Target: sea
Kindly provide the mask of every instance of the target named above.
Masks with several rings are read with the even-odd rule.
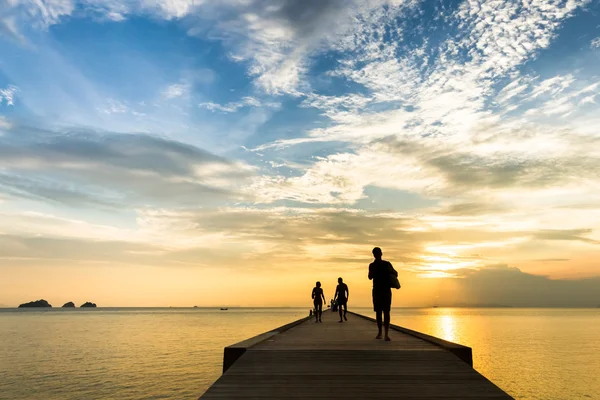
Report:
[[[97,308],[93,309],[0,309],[0,399],[12,400],[25,399],[63,400],[96,399],[197,399],[221,374],[224,347],[306,316],[308,308],[231,308],[227,310],[198,308]],[[475,308],[394,308],[392,315],[392,323],[472,347],[475,369],[518,400],[600,399],[600,309]],[[362,308],[350,310],[372,316],[372,309]]]

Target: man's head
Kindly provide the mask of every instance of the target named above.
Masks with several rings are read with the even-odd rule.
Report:
[[[320,288],[321,286],[321,285],[320,281],[317,281],[316,283],[316,287]]]
[[[382,251],[379,247],[375,247],[372,251],[373,255],[374,255],[375,259],[380,260],[382,257]]]
[[[343,283],[343,280],[340,276],[338,279],[338,283],[340,284]]]

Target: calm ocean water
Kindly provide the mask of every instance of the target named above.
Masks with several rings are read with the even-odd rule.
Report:
[[[210,309],[118,309],[26,310],[0,309],[0,399],[196,399],[220,376],[223,347],[305,316],[307,309],[232,309],[225,311]],[[475,368],[517,399],[600,399],[600,309],[397,309],[393,309],[393,323],[473,347]],[[367,315],[371,315],[370,309],[353,309]]]

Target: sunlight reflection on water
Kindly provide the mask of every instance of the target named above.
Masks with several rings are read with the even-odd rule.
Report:
[[[437,333],[433,335],[435,336],[445,338],[445,340],[455,342],[455,323],[454,319],[452,315],[442,315],[438,324],[436,324],[439,328]]]
[[[392,323],[468,346],[473,348],[474,368],[517,399],[538,400],[590,399],[600,399],[600,381],[596,379],[600,366],[600,309],[531,309],[509,308],[449,308],[405,309],[395,308],[393,312]]]

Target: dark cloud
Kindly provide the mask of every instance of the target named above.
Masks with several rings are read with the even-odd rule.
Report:
[[[354,2],[345,0],[259,0],[249,3],[249,9],[268,19],[275,19],[280,21],[287,26],[293,28],[297,36],[305,38],[311,37],[318,33],[325,28],[331,27],[332,21],[338,20],[347,15],[347,11]]]
[[[435,157],[425,161],[430,165],[436,168],[445,176],[449,183],[463,187],[492,188],[521,187],[550,187],[575,179],[580,179],[583,175],[600,174],[600,160],[583,157],[569,158],[527,159],[513,159],[504,155],[491,156],[486,158],[465,153],[454,153]]]
[[[232,25],[232,21],[240,19],[240,16],[252,15],[259,19],[263,24],[271,26],[275,24],[292,30],[296,39],[307,40],[312,39],[316,36],[321,37],[324,32],[329,31],[343,20],[347,19],[352,8],[361,3],[353,0],[252,0],[243,2],[236,2],[234,7],[228,7],[226,2],[204,5],[205,13],[209,8],[212,13],[210,19],[220,21],[220,26],[231,28],[237,24]],[[206,16],[200,13],[194,16],[190,16],[189,19],[202,18]],[[228,32],[211,32],[215,36],[227,35]]]
[[[459,278],[445,279],[441,282],[437,297],[440,305],[502,305],[520,307],[594,307],[600,305],[600,277],[594,278],[571,280],[560,280],[526,273],[517,268],[501,265],[497,265],[475,270],[463,270],[457,271]]]
[[[443,245],[495,242],[522,237],[526,238],[534,236],[535,232],[519,231],[484,231],[473,228],[463,228],[413,229],[417,227],[422,227],[422,223],[417,219],[381,214],[377,214],[339,210],[306,210],[301,212],[285,209],[260,210],[256,209],[203,209],[186,211],[179,214],[156,212],[150,218],[159,226],[171,226],[186,227],[189,236],[219,233],[227,236],[231,242],[240,242],[257,240],[271,245],[270,253],[279,253],[287,255],[305,255],[305,246],[314,245],[328,246],[345,245],[364,249],[364,254],[368,259],[372,247],[379,246],[383,248],[387,256],[405,263],[407,268],[417,268],[425,262],[419,256],[432,253],[425,248],[430,244]],[[475,255],[466,259],[483,259],[484,255]],[[350,259],[357,254],[346,254]],[[461,261],[461,257],[454,257],[456,261]]]
[[[199,210],[193,211],[189,214],[182,214],[180,218],[194,223],[195,229],[210,232],[228,232],[239,236],[275,242],[291,242],[301,244],[311,243],[330,244],[336,243],[365,244],[379,243],[387,237],[392,238],[398,243],[402,240],[402,228],[410,227],[411,219],[395,218],[342,211],[323,210],[312,212],[295,212],[291,210],[220,210]],[[165,215],[164,218],[173,219],[173,215]]]
[[[159,247],[145,244],[138,244],[121,241],[107,241],[52,237],[12,235],[0,235],[0,266],[28,264],[49,266],[58,265],[66,265],[74,263],[94,263],[98,262],[144,264],[149,265],[158,264],[157,255],[153,253],[163,250]]]
[[[468,203],[463,203],[453,204],[443,209],[438,212],[439,215],[454,216],[472,216],[493,214],[502,213],[508,211],[507,208],[500,205],[478,202],[472,202]]]
[[[476,227],[448,228],[426,226],[417,218],[408,218],[390,214],[375,214],[345,210],[315,209],[295,210],[282,208],[276,209],[194,209],[179,213],[153,212],[146,217],[148,225],[177,227],[180,234],[191,237],[215,234],[222,235],[224,243],[240,252],[248,260],[264,260],[267,265],[275,258],[289,262],[317,257],[320,264],[339,265],[359,265],[369,260],[371,249],[375,246],[382,247],[387,258],[402,264],[402,269],[416,273],[431,272],[452,272],[457,265],[479,264],[485,260],[510,257],[507,253],[517,250],[525,244],[536,247],[548,240],[567,240],[593,242],[587,237],[593,233],[590,229],[555,231],[487,230]],[[478,254],[449,255],[442,250],[438,253],[437,246],[460,246],[479,245]],[[505,242],[505,246],[500,250],[497,244]],[[260,243],[259,253],[253,243]],[[531,250],[524,248],[524,254]]]
[[[218,265],[237,266],[240,254],[238,250],[223,252],[217,249],[198,247],[182,250],[177,249],[157,243],[139,243],[123,240],[103,240],[69,237],[39,236],[12,234],[0,234],[0,267],[17,266],[33,266],[56,267],[76,265],[90,267],[99,267],[103,265],[142,266],[151,266],[168,268],[177,267],[191,267],[196,268],[208,265]]]
[[[0,139],[0,168],[4,170],[0,177],[0,190],[9,195],[35,199],[44,199],[68,204],[91,203],[103,205],[126,204],[208,204],[240,197],[235,191],[237,185],[249,176],[249,169],[193,146],[164,138],[141,134],[101,133],[83,130],[60,133],[30,128],[17,127],[9,130]]]
[[[519,158],[509,154],[500,152],[485,157],[469,153],[457,148],[442,148],[427,146],[424,142],[416,140],[400,140],[394,137],[388,137],[374,142],[387,151],[401,155],[415,157],[421,164],[431,168],[444,177],[448,184],[446,191],[460,193],[466,189],[537,188],[553,187],[571,182],[579,182],[585,178],[594,179],[600,175],[600,159],[586,155],[585,150],[586,146],[599,145],[600,141],[596,140],[593,145],[588,138],[576,138],[572,135],[564,139],[570,146],[569,156],[554,157],[546,156],[542,152],[535,158]]]
[[[593,230],[591,229],[574,229],[572,230],[542,230],[535,233],[535,238],[543,240],[553,240],[576,241],[580,241],[593,244],[600,244],[600,241],[594,240],[584,236],[592,234]]]
[[[98,188],[88,188],[87,192],[82,184],[78,189],[65,183],[49,179],[33,179],[20,175],[0,173],[0,192],[8,196],[39,201],[47,201],[70,205],[84,205],[99,206],[109,208],[118,207],[118,199],[110,200],[105,194],[97,193]]]

